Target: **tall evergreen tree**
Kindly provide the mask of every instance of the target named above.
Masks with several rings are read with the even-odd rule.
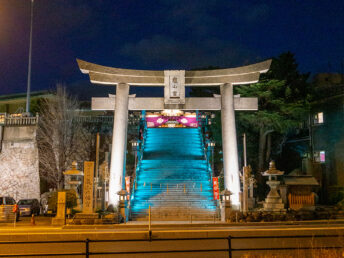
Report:
[[[234,87],[235,94],[239,94],[243,97],[258,97],[259,105],[259,110],[256,112],[236,112],[238,132],[238,136],[245,132],[248,136],[248,158],[250,163],[254,168],[258,175],[267,168],[269,160],[279,154],[289,131],[297,127],[304,119],[308,111],[312,94],[310,85],[307,81],[309,74],[303,74],[298,71],[298,65],[292,52],[286,52],[273,59],[270,69],[266,74],[262,74],[259,83],[239,86]],[[191,96],[210,96],[214,93],[219,93],[217,88],[192,88]],[[216,121],[212,126],[213,137],[217,140],[218,145],[221,145],[221,121]],[[258,176],[259,181],[263,180]]]
[[[239,131],[248,133],[248,148],[252,151],[249,154],[249,160],[257,172],[256,176],[260,185],[263,181],[261,174],[267,167],[270,160],[275,158],[279,155],[286,140],[288,133],[298,127],[303,122],[307,115],[309,110],[309,105],[312,95],[310,85],[307,81],[309,74],[303,74],[298,71],[298,66],[292,53],[286,52],[273,59],[271,67],[267,74],[262,75],[259,83],[235,87],[236,94],[240,94],[243,97],[258,97],[259,109],[257,112],[237,112],[237,123],[239,127]]]

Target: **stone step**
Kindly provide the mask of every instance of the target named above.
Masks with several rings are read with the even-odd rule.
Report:
[[[175,187],[171,187],[169,186],[167,191],[167,187],[154,187],[156,188],[152,187],[151,189],[150,185],[146,186],[138,186],[135,190],[135,192],[138,191],[152,192],[161,193],[184,193],[184,187],[178,187],[180,188]],[[200,194],[213,192],[211,187],[202,186],[202,191],[199,186],[194,188],[192,187],[185,187],[185,191],[186,193],[195,194]]]
[[[162,220],[188,220],[192,214],[197,212],[203,216],[213,217],[216,209],[216,203],[213,199],[212,184],[210,174],[210,166],[204,158],[204,153],[201,133],[198,128],[190,130],[190,128],[185,129],[149,128],[145,131],[145,136],[143,158],[138,163],[135,193],[131,204],[132,218],[146,220],[148,212],[148,205],[150,204],[152,208],[152,218]]]
[[[186,221],[193,220],[193,221],[200,220],[210,220],[208,221],[215,220],[213,219],[218,220],[218,215],[216,212],[202,213],[191,213],[193,212],[187,213],[183,212],[185,213],[172,214],[168,212],[160,212],[156,213],[152,212],[151,215],[151,219],[154,221],[175,221],[188,220]],[[143,221],[148,220],[148,213],[144,214],[140,214],[132,214],[132,218],[138,221]]]
[[[177,196],[172,196],[172,195],[168,197],[166,196],[162,197],[158,197],[147,195],[141,195],[134,198],[136,198],[135,200],[151,202],[162,202],[162,201],[166,202],[170,201],[185,202],[197,202],[199,201],[208,202],[210,201],[210,197],[213,197],[211,196],[203,196],[196,198],[185,198]]]
[[[151,212],[156,214],[160,212],[164,213],[175,214],[202,214],[206,215],[213,214],[216,212],[216,209],[208,209],[202,208],[204,209],[198,208],[178,207],[161,207],[159,208],[151,208]],[[132,215],[148,214],[149,210],[147,209],[143,209],[139,211],[132,211]]]

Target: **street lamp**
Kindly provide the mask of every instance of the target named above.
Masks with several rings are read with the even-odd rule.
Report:
[[[225,202],[230,202],[230,196],[232,193],[227,189],[223,190],[221,193],[222,197],[222,201]]]
[[[137,152],[139,144],[139,141],[135,140],[134,139],[131,143],[132,145],[132,149],[134,152],[135,157],[134,160],[134,172],[136,173],[137,156]]]
[[[133,150],[137,148],[138,145],[139,147],[139,142],[136,140],[135,140],[131,142],[132,144]]]
[[[123,219],[124,219],[124,224],[126,221],[126,202],[125,204],[126,198],[128,194],[126,190],[123,189],[118,192],[117,193],[119,197],[119,203],[120,213]]]
[[[31,0],[31,13],[30,30],[30,36],[29,53],[29,57],[28,70],[27,87],[27,91],[26,108],[26,113],[29,114],[30,110],[30,97],[31,79],[31,68],[32,50],[32,38],[33,20],[33,10],[34,0]]]
[[[233,193],[226,189],[222,191],[220,195],[221,195],[222,205],[223,210],[224,208],[224,213],[222,219],[224,221],[228,221],[230,219],[231,213],[231,206],[230,195]]]

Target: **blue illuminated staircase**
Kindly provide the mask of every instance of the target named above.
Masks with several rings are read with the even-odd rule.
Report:
[[[146,131],[144,144],[143,157],[137,166],[135,187],[131,203],[131,216],[132,220],[147,219],[149,205],[151,205],[152,219],[157,220],[189,220],[192,216],[194,220],[206,218],[212,218],[216,212],[216,204],[213,198],[211,176],[211,169],[204,155],[201,131],[197,128],[148,128]]]

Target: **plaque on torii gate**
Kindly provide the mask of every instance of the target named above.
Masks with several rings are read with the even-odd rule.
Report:
[[[88,74],[91,82],[97,84],[116,86],[116,95],[111,95],[106,98],[92,98],[92,110],[115,110],[113,132],[109,190],[109,203],[117,206],[118,200],[116,194],[122,189],[125,169],[125,156],[127,133],[128,110],[160,110],[169,109],[192,110],[221,110],[222,130],[222,138],[225,188],[233,193],[231,200],[233,208],[240,208],[239,198],[240,186],[235,119],[234,110],[258,110],[258,98],[242,98],[238,96],[233,96],[233,86],[258,82],[260,74],[267,72],[271,64],[271,60],[241,67],[224,69],[195,71],[175,70],[156,71],[148,70],[135,70],[115,68],[98,65],[77,59],[78,64],[82,73]],[[138,98],[134,95],[129,95],[129,86],[164,86],[164,98]],[[213,97],[191,98],[185,98],[185,85],[190,86],[202,86],[207,87],[220,86],[220,94]]]

